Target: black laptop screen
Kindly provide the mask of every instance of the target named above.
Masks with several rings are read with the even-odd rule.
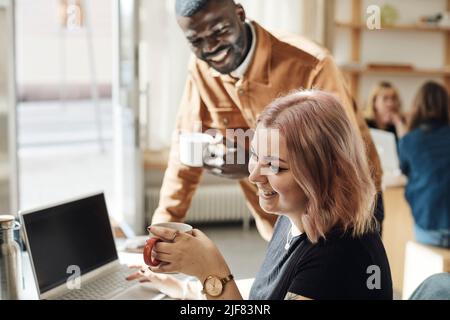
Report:
[[[40,292],[43,293],[64,283],[69,279],[74,279],[74,270],[80,270],[84,274],[113,261],[117,259],[117,255],[104,196],[103,193],[93,196],[23,215],[23,220],[28,239],[29,249],[31,253]]]

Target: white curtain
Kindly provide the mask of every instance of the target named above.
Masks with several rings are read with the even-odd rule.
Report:
[[[146,114],[148,125],[148,149],[153,150],[161,150],[169,146],[175,118],[184,86],[188,61],[190,52],[185,39],[176,22],[174,10],[174,0],[141,0],[141,33],[142,47],[141,75],[142,91],[148,84],[150,98],[148,102],[149,110]],[[324,37],[324,3],[330,0],[237,0],[236,2],[241,3],[246,10],[248,18],[253,19],[269,30],[278,31],[285,31],[304,35],[323,44]]]

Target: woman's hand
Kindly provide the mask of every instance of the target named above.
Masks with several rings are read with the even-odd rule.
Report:
[[[390,122],[395,125],[400,123],[402,124],[404,123],[404,119],[403,119],[402,115],[397,112],[391,112],[389,116]]]
[[[392,113],[391,116],[391,121],[395,127],[399,138],[403,137],[406,133],[406,121],[404,117],[398,113]]]
[[[187,282],[180,280],[170,275],[162,274],[158,274],[153,272],[146,266],[134,265],[136,266],[130,266],[131,269],[135,269],[137,271],[132,274],[125,279],[129,281],[136,280],[142,283],[149,282],[158,290],[171,298],[176,299],[200,299],[200,291],[196,292],[194,291],[194,287],[188,286]]]
[[[192,230],[192,234],[186,233],[178,233],[174,239],[175,230],[161,227],[150,227],[151,233],[163,240],[154,246],[153,258],[162,262],[159,266],[155,267],[150,266],[151,270],[156,273],[173,272],[180,272],[185,274],[194,276],[202,282],[210,275],[214,274],[224,277],[231,273],[223,257],[213,242],[202,232],[196,229]]]

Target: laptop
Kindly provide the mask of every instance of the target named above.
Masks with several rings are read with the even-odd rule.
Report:
[[[406,177],[403,176],[400,167],[396,140],[395,135],[391,132],[371,128],[370,133],[380,159],[383,171],[383,184],[392,186],[399,185],[404,185],[406,181]]]
[[[392,132],[385,131],[377,129],[370,129],[371,136],[375,145],[384,171],[394,171],[399,170],[399,162],[397,150],[397,145],[396,141],[395,136]]]
[[[137,292],[143,293],[146,299],[161,299],[163,296],[154,290],[143,290],[138,282],[124,280],[131,272],[127,265],[120,264],[105,200],[102,192],[42,208],[20,212],[20,216],[24,232],[25,239],[38,292],[40,299],[57,300],[93,300],[139,298]]]

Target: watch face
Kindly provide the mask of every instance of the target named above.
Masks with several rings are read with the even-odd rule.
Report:
[[[205,290],[208,295],[213,296],[213,297],[218,296],[222,293],[223,287],[223,285],[219,278],[213,276],[206,280],[205,285]]]

